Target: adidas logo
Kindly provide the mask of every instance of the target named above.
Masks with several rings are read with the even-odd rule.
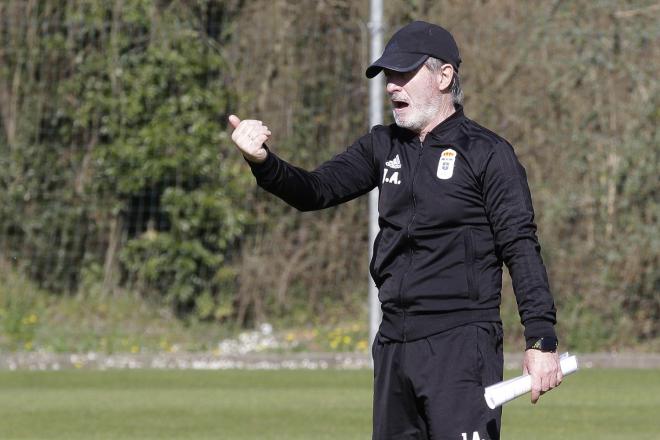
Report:
[[[401,168],[401,164],[400,159],[398,154],[397,154],[394,159],[391,160],[386,162],[386,166],[395,169],[399,169]]]

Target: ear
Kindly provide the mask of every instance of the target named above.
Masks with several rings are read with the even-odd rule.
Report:
[[[436,76],[438,87],[441,91],[445,92],[449,91],[451,86],[454,73],[454,67],[450,64],[444,64],[441,68],[440,72]]]

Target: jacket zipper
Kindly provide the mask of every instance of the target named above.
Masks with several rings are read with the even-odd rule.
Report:
[[[417,160],[413,172],[411,183],[411,195],[412,203],[411,216],[407,226],[406,237],[409,243],[409,261],[408,266],[401,279],[399,289],[399,299],[403,314],[403,342],[406,342],[407,337],[406,332],[406,312],[403,295],[403,283],[411,267],[414,254],[414,251],[411,240],[411,233],[410,229],[416,215],[416,202],[414,189],[414,185],[420,160],[423,152],[423,143],[420,139],[420,147]]]

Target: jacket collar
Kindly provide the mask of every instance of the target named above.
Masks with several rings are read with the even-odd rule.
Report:
[[[437,142],[441,143],[448,142],[456,138],[456,128],[462,124],[465,119],[462,105],[456,105],[455,112],[450,116],[435,127],[428,133],[427,137],[430,135]]]

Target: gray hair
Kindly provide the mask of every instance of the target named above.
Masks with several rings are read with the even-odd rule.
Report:
[[[464,94],[460,84],[460,80],[457,69],[454,69],[453,76],[450,88],[451,90],[452,100],[455,106],[463,104]],[[434,57],[430,57],[426,60],[425,65],[432,73],[436,73],[440,72],[442,66],[448,63]]]

